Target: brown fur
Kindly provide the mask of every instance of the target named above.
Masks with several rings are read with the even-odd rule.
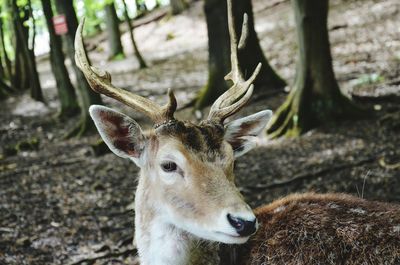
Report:
[[[194,124],[189,121],[177,121],[177,120],[168,124],[161,126],[155,130],[158,135],[171,136],[177,138],[184,146],[200,153],[205,152],[213,151],[217,151],[220,149],[223,139],[223,128],[213,123],[206,123],[204,122],[198,125]]]
[[[237,264],[257,265],[262,264],[309,264],[400,264],[400,206],[386,203],[373,202],[347,195],[339,194],[321,194],[308,193],[291,195],[255,210],[261,225],[256,235],[252,237],[248,243],[240,248],[239,253],[240,260]]]

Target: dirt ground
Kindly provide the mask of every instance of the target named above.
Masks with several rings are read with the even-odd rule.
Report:
[[[98,134],[65,141],[62,137],[79,119],[62,122],[55,120],[58,104],[48,61],[42,57],[39,68],[48,104],[34,103],[25,95],[2,102],[0,111],[0,264],[133,264],[137,257],[132,241],[134,213],[132,207],[138,170],[135,165],[112,154],[95,156],[89,144],[98,140]],[[315,191],[320,192],[343,192],[370,199],[400,203],[400,19],[400,3],[396,0],[361,0],[355,1],[336,0],[331,2],[329,25],[335,71],[343,92],[352,96],[359,104],[375,109],[375,114],[366,120],[329,125],[314,130],[299,138],[274,140],[261,139],[258,147],[236,162],[236,173],[238,186],[252,206],[257,206],[293,192]],[[106,62],[106,45],[102,42],[91,54],[94,64],[106,67],[112,73],[115,84],[162,102],[168,86],[175,88],[181,106],[189,101],[207,79],[207,36],[201,2],[195,2],[190,10],[176,17],[162,19],[140,26],[135,33],[144,56],[152,66],[145,70],[139,70],[130,50],[127,33],[123,36],[128,58],[118,62]],[[256,25],[263,49],[271,64],[291,84],[295,70],[296,50],[293,16],[289,1],[269,1],[255,0],[254,5]],[[239,115],[245,115],[265,108],[276,109],[285,97],[285,92],[266,97],[257,96]],[[148,126],[145,119],[110,99],[105,99],[106,103],[123,111]],[[191,111],[185,108],[178,116],[190,117]]]

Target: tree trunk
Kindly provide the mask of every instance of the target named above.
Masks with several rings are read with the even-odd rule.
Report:
[[[29,55],[30,58],[33,63],[30,67],[31,68],[30,73],[34,75],[33,80],[35,81],[32,81],[32,76],[30,79],[32,83],[31,84],[31,90],[30,90],[32,98],[40,101],[44,101],[42,90],[39,78],[39,75],[37,71],[37,67],[35,57],[34,50],[36,34],[36,22],[33,13],[32,5],[31,0],[28,0],[28,6],[27,4],[28,10],[27,9],[28,15],[28,20],[30,17],[32,26],[31,31],[31,33],[29,33],[29,27],[27,30],[27,44]],[[31,37],[31,43],[29,43],[30,35]]]
[[[36,21],[33,13],[32,4],[31,0],[28,0],[27,3],[28,11],[28,15],[32,21],[31,36],[31,43],[28,42],[28,46],[30,50],[34,55],[34,48],[36,36]],[[29,34],[28,35],[29,37]],[[28,39],[29,41],[29,38]]]
[[[179,14],[185,10],[188,6],[188,3],[184,0],[170,0],[170,5],[172,14],[174,15]]]
[[[122,57],[124,56],[124,54],[121,41],[121,36],[119,28],[119,21],[115,8],[113,1],[112,3],[105,5],[106,23],[107,30],[108,34],[109,52],[109,58],[112,59]]]
[[[144,0],[135,0],[136,10],[136,17],[139,17],[147,13],[148,11],[146,4]],[[157,6],[157,2],[156,0],[156,4]]]
[[[87,132],[95,129],[93,122],[90,120],[88,110],[89,106],[93,104],[102,104],[102,101],[100,95],[94,92],[90,87],[83,73],[79,69],[76,65],[74,60],[75,54],[74,42],[75,34],[78,24],[72,0],[56,0],[56,6],[58,14],[65,14],[67,19],[67,23],[68,31],[64,39],[67,45],[67,54],[71,61],[76,77],[77,86],[79,90],[79,93],[81,105],[81,122],[66,136],[71,136],[75,135],[79,136]]]
[[[55,34],[54,26],[52,20],[53,16],[54,16],[51,5],[51,0],[41,0],[43,10],[49,34],[50,40],[50,59],[51,63],[52,71],[56,80],[58,95],[60,102],[61,107],[58,117],[63,118],[70,117],[79,113],[79,109],[80,110],[76,94],[73,86],[69,77],[69,74],[65,65],[65,59],[64,54],[62,48],[62,41],[60,37]]]
[[[0,55],[0,79],[4,79],[5,77],[5,70],[3,66],[3,60],[1,54]]]
[[[12,70],[11,63],[8,56],[7,52],[5,48],[3,25],[3,19],[4,18],[0,17],[0,44],[1,48],[0,52],[0,56],[4,61],[4,73],[5,77],[11,80],[12,74]],[[0,11],[1,13],[1,9]]]
[[[267,131],[271,137],[290,136],[297,136],[322,124],[327,123],[344,118],[353,118],[362,116],[362,110],[352,104],[352,102],[342,94],[336,81],[332,65],[332,59],[330,51],[330,46],[327,28],[328,6],[328,1],[312,0],[292,0],[295,15],[299,49],[298,56],[298,63],[295,84],[286,100],[276,112]]]
[[[14,17],[13,13],[12,0],[6,0],[5,3],[6,10],[10,15],[11,18],[9,22],[9,29],[11,32],[10,36],[11,40],[11,43],[14,48],[14,61],[12,65],[10,60],[10,66],[9,70],[10,74],[10,79],[11,87],[16,91],[20,91],[26,88],[28,84],[27,79],[27,68],[25,63],[24,65],[24,60],[21,46],[21,39],[19,36],[17,28],[17,23]],[[2,41],[4,46],[4,35],[2,35]],[[3,54],[7,55],[5,48]]]
[[[14,92],[14,91],[6,82],[8,74],[7,72],[7,68],[3,62],[4,61],[2,56],[1,55],[1,50],[0,52],[0,99],[4,99],[8,97],[10,94]],[[0,44],[1,45],[2,45],[1,41]],[[1,28],[1,24],[0,26]],[[0,33],[1,35],[1,31]]]
[[[154,9],[157,9],[161,7],[162,6],[162,2],[161,1],[163,0],[156,0],[155,3],[156,1]]]
[[[22,53],[21,42],[20,38],[16,32],[13,33],[15,33],[14,54],[15,55],[14,62],[14,68],[13,73],[14,73],[11,78],[12,87],[17,90],[22,90],[26,88],[27,88],[27,81],[26,83],[27,77],[26,79],[27,74],[26,67],[23,62],[24,62],[23,54]],[[13,28],[16,30],[16,27]]]
[[[124,7],[124,15],[128,28],[128,29],[133,47],[134,51],[134,53],[139,63],[140,68],[146,68],[147,66],[139,50],[138,49],[136,42],[134,38],[134,34],[133,30],[134,30],[130,19],[127,7],[125,0],[122,0]]]
[[[39,101],[44,101],[42,91],[36,66],[35,58],[33,50],[29,49],[29,43],[28,45],[29,35],[29,31],[22,23],[28,18],[21,19],[19,9],[17,5],[17,1],[13,0],[11,5],[13,12],[13,19],[15,23],[17,37],[20,41],[22,53],[24,59],[23,63],[27,68],[27,80],[29,80],[30,92],[32,98]]]
[[[224,76],[230,71],[230,44],[227,17],[227,6],[225,0],[206,0],[204,8],[205,12],[208,32],[209,58],[208,66],[209,70],[207,83],[201,90],[197,100],[195,108],[200,109],[210,104],[228,88],[228,83],[224,80]],[[259,93],[261,87],[272,89],[282,89],[286,84],[275,72],[270,66],[261,49],[257,35],[254,29],[254,22],[252,8],[250,0],[233,0],[233,10],[236,32],[240,35],[244,12],[248,14],[248,20],[249,32],[246,47],[238,52],[240,68],[246,77],[246,73],[252,73],[259,62],[262,62],[262,68],[257,78],[254,83],[255,87],[255,93]]]
[[[0,78],[0,99],[4,99],[8,97],[10,95],[10,91],[12,91],[12,89],[4,82],[2,78]]]
[[[2,51],[6,49],[4,49],[3,36],[3,21],[1,15],[0,18],[0,80],[4,78],[5,78],[5,71],[6,71],[4,66],[3,65],[3,58]],[[0,4],[0,15],[2,12],[2,7]]]
[[[6,75],[6,68],[5,63],[3,59],[2,51],[5,50],[4,44],[3,41],[3,21],[1,15],[0,17],[0,80],[3,79],[5,79]],[[2,12],[2,8],[0,4],[0,15]]]

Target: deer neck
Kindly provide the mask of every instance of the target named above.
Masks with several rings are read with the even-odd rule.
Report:
[[[166,217],[161,215],[159,209],[160,206],[155,203],[148,188],[151,181],[142,170],[135,196],[135,240],[140,258],[141,265],[213,265],[219,263],[218,251],[219,249],[218,244],[202,241],[191,234],[181,229],[170,223]]]

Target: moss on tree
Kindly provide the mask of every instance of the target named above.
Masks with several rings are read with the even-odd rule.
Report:
[[[341,93],[334,74],[327,27],[328,5],[328,1],[312,0],[292,0],[295,15],[299,49],[298,62],[295,83],[290,93],[284,103],[279,107],[274,116],[267,131],[271,138],[286,136],[292,137],[297,136],[318,126],[324,124],[342,119],[358,118],[364,116],[367,112],[357,106]]]

